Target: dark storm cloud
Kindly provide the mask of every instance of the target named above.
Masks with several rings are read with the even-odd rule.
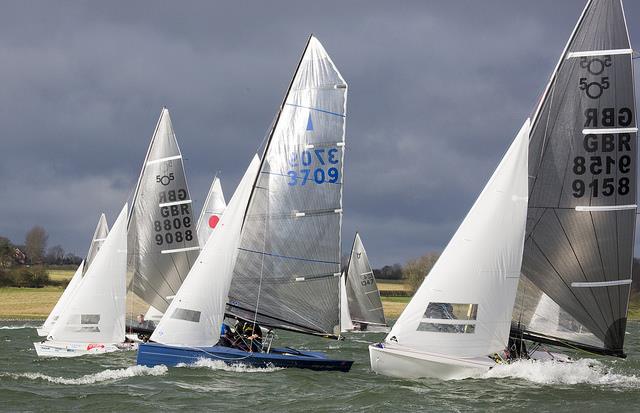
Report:
[[[161,106],[168,105],[184,156],[192,195],[200,207],[214,173],[219,170],[228,199],[277,110],[308,33],[316,33],[350,85],[348,105],[344,235],[346,245],[358,229],[375,265],[400,262],[433,249],[442,249],[482,188],[513,137],[534,106],[585,2],[581,1],[468,1],[370,2],[131,2],[91,4],[80,2],[4,2],[0,22],[0,115],[2,159],[0,166],[0,232],[18,243],[32,224],[45,225],[51,241],[83,255],[100,211],[106,211],[111,221],[131,193]],[[626,2],[632,40],[638,39],[640,6]]]

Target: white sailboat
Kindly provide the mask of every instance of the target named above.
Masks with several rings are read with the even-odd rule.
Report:
[[[130,345],[124,343],[125,335],[125,309],[127,246],[126,224],[127,220],[127,205],[125,204],[114,225],[78,286],[75,292],[64,307],[45,341],[34,343],[37,354],[42,357],[73,357],[88,354],[98,354],[130,348]]]
[[[226,207],[226,203],[219,178],[216,176],[212,182],[211,186],[204,203],[196,228],[200,245],[204,246],[208,238],[216,227]]]
[[[527,161],[530,124],[527,119],[491,178],[433,268],[382,343],[369,346],[371,367],[376,373],[405,378],[434,377],[444,379],[463,378],[495,366],[495,359],[508,345],[512,311],[520,275],[527,211]]]
[[[359,233],[356,233],[353,244],[347,269],[341,276],[341,303],[341,326],[342,332],[351,331],[364,331],[389,332],[385,318],[383,307],[373,271]],[[346,316],[350,320],[345,320]]]
[[[167,345],[188,346],[190,348],[200,346],[214,346],[218,341],[226,304],[239,244],[242,224],[254,181],[260,165],[259,157],[255,155],[245,173],[219,223],[218,227],[208,239],[201,253],[174,299],[151,337],[151,341]]]
[[[79,285],[83,275],[88,269],[109,232],[105,214],[101,214],[92,239],[86,260],[82,261],[63,293],[45,321],[42,327],[38,328],[37,332],[39,336],[47,336],[60,315],[65,306],[73,295]]]
[[[339,331],[339,311],[340,227],[342,212],[342,172],[347,85],[319,41],[311,35],[266,143],[263,160],[253,162],[205,247],[151,338],[158,343],[140,344],[137,363],[144,365],[191,363],[203,358],[259,367],[271,366],[348,371],[353,361],[329,359],[324,353],[273,347],[269,344],[272,336],[268,334],[262,347],[247,336],[249,343],[245,347],[219,341],[222,322],[225,313],[252,324],[250,331],[257,332],[259,327],[275,328],[338,338]]]

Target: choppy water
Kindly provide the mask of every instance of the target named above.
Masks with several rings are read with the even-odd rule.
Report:
[[[134,366],[136,353],[116,353],[72,359],[38,359],[32,346],[37,337],[34,323],[0,322],[0,411],[53,411],[66,410],[89,411],[241,411],[250,413],[268,411],[342,411],[346,412],[373,411],[512,411],[525,409],[540,412],[575,411],[587,412],[594,411],[640,411],[640,323],[634,322],[628,326],[627,347],[628,360],[615,360],[606,358],[588,359],[569,365],[564,364],[522,362],[507,366],[498,366],[480,378],[445,382],[436,380],[406,381],[374,375],[369,369],[367,344],[381,339],[383,335],[372,333],[351,335],[344,341],[338,342],[281,332],[279,344],[326,351],[333,356],[355,359],[351,373],[333,373],[298,370],[239,368],[213,362],[204,362],[196,366],[175,368]]]

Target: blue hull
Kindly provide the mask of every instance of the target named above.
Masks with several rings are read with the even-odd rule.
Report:
[[[137,357],[137,364],[152,367],[157,365],[174,366],[182,363],[191,365],[200,359],[220,360],[230,365],[246,365],[261,368],[271,367],[284,368],[299,368],[323,371],[335,371],[348,372],[354,361],[329,359],[324,353],[319,352],[301,351],[288,348],[274,348],[268,353],[251,353],[232,348],[219,346],[207,347],[188,347],[172,346],[155,343],[144,343],[139,346]]]

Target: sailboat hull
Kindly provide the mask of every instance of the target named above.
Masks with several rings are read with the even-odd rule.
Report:
[[[386,347],[381,347],[379,343],[369,346],[371,368],[376,373],[389,376],[408,379],[435,378],[445,380],[470,378],[487,371],[497,364],[488,358],[480,358],[466,359],[449,357],[443,355],[429,354],[403,349],[397,349]]]
[[[63,357],[67,358],[93,354],[102,354],[119,351],[135,350],[137,346],[132,343],[105,344],[99,343],[75,343],[51,341],[35,342],[34,346],[39,357]]]
[[[261,368],[273,367],[280,368],[298,368],[322,371],[335,371],[348,372],[354,361],[329,359],[324,353],[318,352],[300,351],[288,348],[276,348],[267,353],[251,353],[232,348],[219,346],[205,347],[188,347],[172,346],[155,343],[144,343],[139,346],[136,364],[150,367],[158,365],[175,366],[182,364],[192,364],[202,359],[216,360],[221,361],[229,365],[244,365]]]

